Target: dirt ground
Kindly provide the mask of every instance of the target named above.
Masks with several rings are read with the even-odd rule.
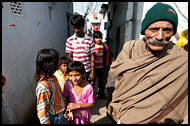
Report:
[[[92,110],[91,113],[92,117],[91,118],[91,122],[94,124],[109,124],[109,119],[105,116],[106,110],[106,106],[105,108],[106,104],[106,100],[105,99],[95,98],[95,106],[93,106],[91,110]]]
[[[105,115],[106,111],[106,100],[104,99],[96,98],[95,96],[95,104],[91,109],[91,120],[92,124],[109,124],[109,117],[108,119]],[[39,120],[37,116],[37,111],[35,111],[33,115],[29,121],[28,120],[27,124],[40,124]],[[97,85],[96,83],[94,90],[94,95],[96,95],[98,88],[97,89]]]
[[[92,124],[109,124],[109,119],[105,116],[106,110],[106,106],[105,108],[106,102],[106,100],[105,99],[95,98],[95,107],[94,105],[91,109],[91,120]],[[37,116],[37,112],[35,111],[33,115],[29,121],[28,120],[27,124],[35,124],[33,125],[37,124],[40,124],[39,120]]]

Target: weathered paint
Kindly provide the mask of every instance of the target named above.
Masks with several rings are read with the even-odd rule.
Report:
[[[36,83],[34,79],[35,69],[35,59],[39,50],[45,48],[53,48],[59,51],[62,56],[65,51],[65,43],[68,36],[72,35],[71,27],[69,27],[70,23],[67,17],[73,13],[73,2],[14,2],[17,3],[22,3],[22,8],[23,14],[12,14],[11,9],[10,2],[2,2],[2,73],[6,78],[6,82],[2,90],[2,124],[14,124],[25,123],[31,116],[36,108],[36,97],[35,93]]]

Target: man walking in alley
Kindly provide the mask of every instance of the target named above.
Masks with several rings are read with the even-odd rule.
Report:
[[[66,44],[66,53],[68,53],[69,58],[74,61],[79,61],[83,63],[86,71],[85,77],[85,81],[86,79],[90,84],[95,75],[94,70],[94,60],[95,44],[93,41],[93,39],[86,34],[85,33],[84,31],[85,21],[82,15],[76,13],[72,15],[71,20],[72,30],[73,28],[74,33],[72,36],[67,39]]]
[[[176,123],[178,124],[183,123],[184,117],[187,117],[188,113],[188,53],[183,49],[177,46],[177,45],[170,41],[171,37],[176,34],[178,23],[178,16],[175,10],[170,5],[161,3],[157,3],[147,12],[141,26],[141,34],[146,36],[142,39],[129,41],[125,43],[122,50],[119,54],[116,60],[111,66],[111,70],[112,74],[116,77],[115,90],[113,94],[113,98],[111,102],[108,107],[108,113],[114,118],[117,123],[122,124],[172,124]]]

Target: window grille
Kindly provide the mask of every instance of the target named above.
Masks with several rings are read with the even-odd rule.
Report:
[[[18,16],[23,16],[24,14],[23,10],[23,6],[22,2],[10,2],[10,9],[13,15]]]

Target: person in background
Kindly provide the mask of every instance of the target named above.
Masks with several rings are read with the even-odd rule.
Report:
[[[72,61],[66,56],[62,56],[60,59],[59,64],[59,68],[54,74],[57,78],[59,82],[61,89],[62,93],[63,92],[64,86],[66,81],[69,80],[68,71],[67,73],[67,68],[68,64]]]
[[[180,38],[177,42],[177,45],[182,48],[188,52],[188,29],[186,29],[180,34]]]
[[[136,40],[132,40],[125,43],[122,50],[117,57],[116,61],[113,62],[110,69],[113,75],[116,79],[115,86],[115,90],[113,94],[112,100],[108,106],[108,112],[114,119],[118,124],[179,124],[183,123],[184,117],[187,117],[188,113],[188,54],[186,51],[170,41],[171,37],[176,34],[178,23],[178,16],[175,10],[170,5],[159,2],[149,9],[144,18],[142,22],[141,29],[141,34],[146,36],[144,38]]]
[[[107,80],[107,68],[109,64],[109,49],[107,45],[103,42],[102,41],[102,33],[99,31],[95,31],[93,35],[93,38],[96,44],[95,45],[95,77],[93,81],[94,82],[93,87],[94,87],[97,77],[98,79],[98,89],[99,89],[97,94],[99,99],[100,98],[106,99],[106,96],[104,92],[105,91],[105,87]]]
[[[98,27],[97,24],[96,24],[93,29],[93,32],[98,31]]]
[[[71,20],[72,30],[73,28],[74,33],[72,36],[67,39],[66,44],[66,53],[68,53],[68,57],[72,60],[74,61],[78,61],[82,62],[85,68],[86,72],[85,77],[84,75],[85,80],[87,80],[90,84],[93,78],[94,79],[95,74],[94,69],[94,59],[95,43],[94,43],[92,38],[85,34],[84,29],[85,24],[85,20],[84,20],[83,16],[76,13],[72,15]]]
[[[43,49],[39,51],[38,50],[38,54],[36,58],[36,68],[35,79],[37,83],[36,91],[37,101],[37,115],[39,119],[41,124],[66,124],[67,122],[65,118],[64,117],[65,106],[64,101],[65,100],[63,94],[61,93],[61,89],[59,85],[59,83],[56,77],[53,75],[56,70],[58,69],[59,65],[59,52],[53,49]]]
[[[67,108],[65,114],[65,118],[67,118],[68,119],[70,124],[91,124],[90,120],[91,118],[91,112],[90,107],[94,106],[94,102],[95,102],[93,93],[93,89],[92,85],[87,82],[88,81],[83,80],[83,77],[85,73],[84,65],[79,61],[71,61],[73,62],[69,63],[68,68],[69,77],[70,81],[67,81],[65,85],[64,91],[64,95],[67,101]]]
[[[107,96],[106,108],[107,110],[108,106],[112,99],[112,95],[115,89],[115,82],[116,78],[112,75],[111,71],[109,69],[108,73],[106,86],[105,93]],[[112,63],[116,60],[116,58],[112,58],[111,64]]]
[[[92,26],[90,24],[90,29],[88,29],[89,31],[88,32],[88,36],[92,37],[93,35],[92,30]]]
[[[177,44],[177,42],[179,39],[179,35],[176,31],[176,34],[171,37],[170,41],[171,41],[176,44]]]
[[[112,75],[111,71],[109,69],[108,73],[106,86],[105,93],[107,96],[106,108],[107,110],[108,106],[112,99],[112,95],[115,89],[115,82],[116,78]],[[110,120],[112,124],[116,124],[114,120],[113,120],[110,116],[106,111],[106,115]],[[116,59],[117,58],[112,58],[111,63],[113,63]]]

